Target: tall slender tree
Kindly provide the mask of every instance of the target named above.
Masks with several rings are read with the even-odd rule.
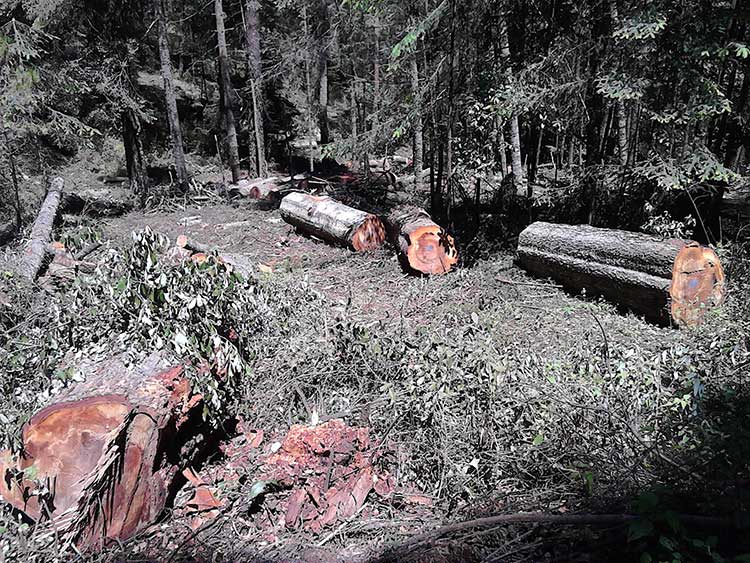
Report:
[[[168,122],[171,136],[171,145],[175,166],[177,184],[179,189],[185,193],[188,189],[188,175],[181,128],[174,88],[174,84],[168,39],[168,32],[167,21],[162,0],[154,0],[154,9],[157,21],[159,53],[161,66],[161,75],[163,80]]]
[[[229,162],[233,183],[238,183],[240,174],[239,155],[235,116],[233,106],[233,90],[231,81],[230,66],[226,38],[223,5],[222,0],[214,0],[220,80],[221,95],[224,130]]]
[[[251,141],[254,148],[253,155],[256,176],[263,177],[267,175],[263,118],[264,96],[262,73],[262,63],[260,37],[259,4],[258,0],[247,0],[245,10],[245,35],[251,95],[253,131]]]

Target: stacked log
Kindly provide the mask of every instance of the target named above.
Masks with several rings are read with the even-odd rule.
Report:
[[[31,281],[36,278],[43,264],[51,238],[53,228],[60,204],[64,185],[63,178],[57,177],[51,180],[48,192],[43,202],[36,220],[32,227],[30,238],[24,248],[23,253],[16,268],[18,275]]]
[[[387,218],[387,222],[389,238],[399,253],[404,267],[410,271],[426,274],[443,274],[449,272],[459,260],[454,240],[442,227],[435,223],[425,210],[412,206],[401,206],[394,209]]]
[[[301,193],[291,193],[282,199],[280,210],[282,218],[305,234],[312,235],[329,242],[349,247],[357,251],[373,250],[381,247],[385,239],[385,229],[381,220],[375,215],[352,208],[325,196],[317,196]]]
[[[589,294],[600,295],[645,316],[649,320],[665,324],[672,321],[680,325],[694,325],[701,322],[707,308],[720,305],[724,296],[724,276],[719,259],[713,251],[694,242],[674,239],[665,240],[645,234],[579,225],[564,225],[536,222],[525,229],[519,237],[517,258],[520,265],[533,275],[552,278],[568,288],[576,291],[585,290]],[[671,296],[672,300],[671,310],[667,307]]]
[[[23,452],[14,460],[8,452],[0,452],[0,497],[33,520],[52,518],[56,530],[67,541],[73,542],[79,549],[93,549],[116,539],[127,539],[154,522],[183,481],[174,459],[183,456],[182,463],[188,462],[197,452],[186,446],[204,429],[201,424],[201,397],[192,393],[190,385],[181,368],[168,361],[163,354],[155,353],[139,364],[127,366],[123,358],[87,362],[75,367],[86,380],[65,390],[31,418],[22,431]]]

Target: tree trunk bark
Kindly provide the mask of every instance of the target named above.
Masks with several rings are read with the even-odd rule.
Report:
[[[599,294],[644,316],[650,320],[664,324],[672,320],[679,324],[699,324],[706,307],[720,305],[724,293],[723,274],[719,260],[713,252],[690,241],[666,240],[639,233],[591,227],[584,225],[564,225],[536,222],[525,229],[519,237],[517,257],[521,266],[534,275],[553,278],[568,288],[577,291],[586,290],[588,295]],[[673,297],[671,312],[667,307],[670,300],[670,291]]]
[[[123,140],[125,150],[127,170],[131,189],[138,197],[142,208],[145,204],[148,195],[150,183],[148,178],[143,151],[140,120],[136,112],[133,108],[127,107],[122,113]]]
[[[417,193],[421,193],[423,185],[423,136],[422,113],[421,90],[419,78],[419,71],[417,57],[418,55],[416,51],[411,58],[410,63],[412,93],[414,106],[415,118],[413,137],[413,157],[414,179],[414,188]]]
[[[167,22],[163,7],[162,0],[154,0],[154,8],[158,26],[158,39],[161,68],[161,73],[164,84],[165,97],[168,121],[171,137],[171,142],[178,187],[181,192],[188,192],[188,175],[181,129],[174,88],[171,62],[167,34]]]
[[[232,86],[224,20],[223,4],[222,0],[214,0],[220,80],[220,86],[223,94],[222,99],[222,111],[224,115],[225,136],[229,163],[232,177],[232,183],[237,183],[240,177],[239,156],[235,117],[233,106],[233,90]]]
[[[57,177],[51,180],[48,192],[42,204],[37,217],[32,227],[30,237],[19,260],[16,271],[20,276],[30,281],[35,279],[41,268],[47,251],[47,247],[51,239],[51,234],[61,201],[64,184],[63,178]]]
[[[200,396],[194,395],[181,367],[174,367],[158,352],[139,364],[128,366],[123,357],[71,366],[86,379],[66,389],[52,399],[48,406],[36,413],[23,428],[23,452],[17,460],[0,454],[0,474],[15,476],[0,481],[0,496],[34,521],[51,516],[55,523],[56,532],[83,551],[96,549],[111,541],[127,539],[156,521],[165,506],[183,483],[175,458],[188,465],[197,451],[188,447],[188,441],[204,433],[202,444],[210,443],[202,420]],[[50,495],[26,497],[28,492],[38,487],[20,471],[34,466],[37,481],[46,482]]]
[[[357,251],[373,250],[381,247],[385,239],[385,229],[381,220],[376,216],[347,206],[328,197],[322,197],[301,193],[291,193],[282,199],[280,212],[283,219],[304,233],[315,236],[332,243],[349,247]]]
[[[262,63],[260,41],[260,26],[258,12],[260,3],[256,0],[247,0],[246,4],[245,25],[245,33],[249,75],[252,99],[252,110],[253,116],[255,173],[258,178],[268,176],[265,154],[265,144],[263,118],[264,97],[262,75]]]
[[[521,151],[521,146],[519,120],[518,114],[514,112],[510,118],[511,154],[511,167],[514,178],[514,182],[518,188],[522,189],[525,187],[526,179],[523,170],[523,165]],[[500,25],[500,31],[501,53],[505,66],[505,73],[509,80],[512,78],[513,72],[511,65],[511,55],[507,27],[507,18],[503,15]]]
[[[319,104],[318,113],[318,124],[321,135],[321,145],[327,145],[330,141],[328,113],[328,67],[330,32],[329,14],[327,0],[318,0],[317,54],[318,88],[318,100]]]
[[[425,274],[442,274],[451,271],[459,258],[453,238],[441,227],[435,223],[427,212],[420,208],[409,206],[400,206],[391,212],[386,221],[389,239],[399,252],[403,266],[409,271]]]

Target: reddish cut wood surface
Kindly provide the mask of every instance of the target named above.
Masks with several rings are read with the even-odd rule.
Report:
[[[449,272],[457,262],[458,258],[454,242],[451,236],[437,225],[420,227],[409,233],[410,242],[407,252],[407,256],[410,266],[414,269],[427,274],[441,274]]]
[[[672,300],[671,305],[671,312],[673,320],[680,325],[695,326],[703,322],[707,311],[723,303],[725,293],[724,272],[718,257],[712,249],[693,244],[685,247],[677,254],[674,262],[671,285],[669,291]]]

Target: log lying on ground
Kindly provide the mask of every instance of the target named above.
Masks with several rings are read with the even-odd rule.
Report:
[[[457,262],[458,255],[453,238],[441,227],[434,222],[425,210],[411,206],[401,206],[394,209],[387,218],[387,223],[389,238],[399,252],[404,266],[413,271],[425,274],[441,274],[449,272]]]
[[[53,226],[59,209],[64,183],[63,178],[57,177],[52,179],[47,193],[31,231],[30,238],[25,247],[16,269],[19,275],[33,282],[39,272],[45,259],[47,247],[50,242]]]
[[[728,190],[724,193],[721,203],[720,213],[725,218],[741,221],[750,221],[750,185],[742,187]]]
[[[0,245],[3,245],[13,238],[17,230],[17,226],[15,222],[5,222],[0,224]]]
[[[401,176],[396,179],[396,185],[400,188],[410,188],[414,186],[415,179],[415,175],[410,175],[408,176]],[[422,176],[423,182],[429,178],[431,171],[430,167],[422,170]]]
[[[693,242],[674,239],[666,240],[644,234],[579,225],[574,226],[536,222],[525,229],[519,236],[517,259],[520,265],[533,275],[553,278],[567,288],[579,291],[584,289],[590,294],[598,294],[643,315],[650,320],[666,324],[671,320],[679,324],[693,325],[700,322],[707,307],[717,306],[722,302],[724,294],[724,277],[720,262],[714,252]],[[673,298],[671,313],[667,307],[670,300],[670,291]]]
[[[255,264],[251,261],[249,257],[237,254],[223,253],[217,249],[191,239],[184,234],[177,237],[175,243],[175,247],[188,252],[182,257],[189,258],[199,264],[206,260],[209,254],[216,254],[220,260],[246,278],[250,278],[257,268]]]
[[[280,210],[283,219],[306,234],[313,235],[332,243],[346,246],[358,251],[374,250],[382,246],[385,239],[385,229],[383,223],[377,216],[352,208],[325,196],[316,196],[300,193],[291,193],[282,199]]]
[[[176,367],[161,353],[154,353],[139,364],[126,366],[122,358],[84,362],[75,368],[86,380],[65,390],[46,407],[35,414],[22,430],[23,452],[18,459],[12,459],[8,452],[0,452],[0,497],[35,521],[52,517],[55,529],[65,541],[71,541],[80,549],[94,549],[114,539],[126,539],[155,521],[183,481],[175,460],[183,456],[179,463],[189,463],[198,452],[185,446],[203,431],[201,396],[193,394],[180,366]],[[48,490],[46,496],[36,496],[30,493],[35,490]]]
[[[66,192],[63,196],[61,205],[62,213],[82,214],[91,217],[115,217],[123,215],[131,211],[136,207],[132,192],[125,188],[109,187],[111,188],[95,188],[80,190],[73,192]]]

